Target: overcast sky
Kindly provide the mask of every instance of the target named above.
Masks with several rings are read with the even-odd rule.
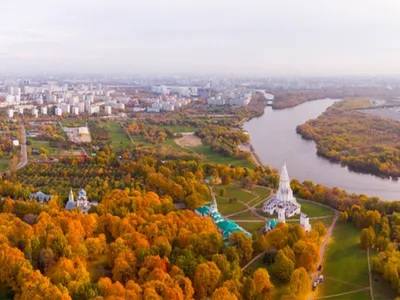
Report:
[[[0,72],[109,73],[178,73],[270,75],[306,76],[311,75],[400,75],[400,0],[241,0],[74,0],[0,0]]]

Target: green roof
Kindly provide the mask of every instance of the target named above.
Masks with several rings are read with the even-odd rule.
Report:
[[[278,222],[278,220],[274,219],[269,221],[266,223],[266,226],[268,226],[272,228],[273,229],[275,228]]]
[[[205,206],[201,207],[194,209],[197,211],[202,215],[208,214],[210,210],[209,206]]]

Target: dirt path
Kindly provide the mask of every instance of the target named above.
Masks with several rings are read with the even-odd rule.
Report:
[[[244,266],[242,267],[242,271],[246,269],[248,267],[255,261],[260,257],[264,255],[266,255],[264,254],[268,252],[269,251],[265,251],[261,253],[256,256]]]
[[[372,283],[372,277],[370,263],[370,253],[369,255],[370,250],[368,247],[367,252],[368,265],[369,277],[369,286],[371,298],[371,300],[374,300],[374,297]]]

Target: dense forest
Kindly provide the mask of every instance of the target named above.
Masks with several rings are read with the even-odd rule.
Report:
[[[316,119],[307,121],[306,123],[297,127],[297,131],[303,138],[314,140],[317,145],[317,153],[335,162],[339,162],[359,171],[367,172],[378,175],[400,177],[400,123],[395,121],[374,116],[360,112],[356,109],[370,105],[368,100],[353,99],[351,100],[346,100],[336,103]]]

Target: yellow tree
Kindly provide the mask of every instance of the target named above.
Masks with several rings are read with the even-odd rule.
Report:
[[[270,282],[270,277],[267,271],[264,269],[259,268],[255,272],[253,278],[253,285],[252,289],[253,291],[253,295],[255,299],[262,299],[266,300],[271,299],[274,291],[274,285]]]
[[[208,262],[197,265],[196,269],[193,282],[196,293],[196,298],[200,299],[205,297],[210,296],[215,289],[219,281],[221,273],[217,266],[214,262]]]
[[[306,270],[302,267],[297,269],[292,273],[290,281],[290,291],[292,295],[293,296],[298,298],[299,299],[306,299],[311,290],[311,279],[309,275]]]

